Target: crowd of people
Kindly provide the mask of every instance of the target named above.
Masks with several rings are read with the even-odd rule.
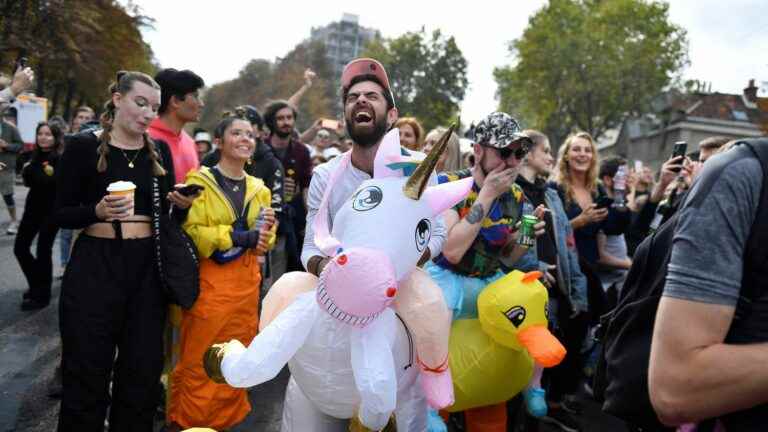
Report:
[[[689,154],[673,154],[655,174],[646,163],[613,157],[600,160],[594,138],[580,130],[566,137],[555,156],[549,138],[540,131],[525,129],[510,115],[496,111],[479,121],[466,136],[474,143],[470,151],[462,151],[459,135],[442,126],[426,133],[416,117],[400,117],[384,66],[372,59],[358,59],[347,65],[342,76],[343,120],[317,119],[307,131],[297,131],[298,104],[316,75],[307,69],[304,85],[287,100],[267,101],[262,110],[250,105],[230,107],[213,131],[186,128],[200,119],[205,81],[191,70],[162,69],[154,77],[138,72],[118,72],[97,120],[95,108],[77,107],[69,123],[56,116],[36,126],[34,149],[15,171],[23,146],[9,102],[31,86],[35,75],[29,67],[17,70],[0,96],[4,108],[0,131],[0,190],[11,220],[5,232],[15,236],[14,253],[29,285],[19,304],[23,311],[45,308],[51,301],[53,243],[58,234],[63,275],[59,306],[62,346],[60,431],[101,431],[107,421],[110,430],[152,431],[158,406],[165,397],[166,431],[203,427],[226,430],[242,422],[251,410],[246,391],[211,381],[201,362],[209,346],[235,339],[246,345],[258,334],[261,301],[272,284],[287,272],[303,271],[320,277],[331,260],[315,242],[315,219],[322,205],[329,206],[329,223],[362,182],[373,177],[377,149],[386,131],[397,127],[403,155],[420,159],[443,139],[447,142],[436,164],[434,183],[473,179],[468,197],[436,219],[420,264],[441,289],[453,320],[478,318],[477,301],[484,289],[513,271],[536,272],[547,291],[549,328],[566,349],[565,358],[552,368],[536,363],[528,384],[516,400],[468,409],[458,414],[425,410],[430,430],[506,431],[515,408],[564,431],[591,430],[576,418],[583,408],[578,395],[593,394],[592,378],[600,362],[611,361],[599,334],[611,312],[624,306],[634,273],[665,274],[649,350],[645,393],[662,428],[685,430],[759,431],[768,422],[768,378],[764,367],[768,295],[764,289],[766,192],[766,141],[745,145],[721,136],[705,139]],[[159,214],[165,215],[188,236],[199,259],[199,294],[191,307],[179,309],[163,278]],[[24,211],[16,211],[14,193],[16,170],[28,189]],[[521,223],[533,216],[532,244],[522,240]],[[662,268],[651,268],[647,256],[667,256]],[[165,367],[167,395],[157,390]],[[332,176],[335,183],[324,204],[325,189]],[[667,243],[655,238],[671,230]]]

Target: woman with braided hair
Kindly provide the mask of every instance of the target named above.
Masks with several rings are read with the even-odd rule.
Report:
[[[58,431],[103,431],[107,407],[110,406],[110,431],[151,431],[157,403],[157,385],[163,364],[162,338],[167,306],[167,301],[156,270],[156,256],[151,226],[153,177],[157,177],[162,200],[162,210],[167,212],[171,204],[186,210],[193,200],[174,191],[174,176],[170,153],[165,142],[151,140],[145,130],[156,116],[160,100],[160,89],[152,78],[140,72],[118,72],[116,81],[110,88],[110,98],[101,117],[103,130],[85,132],[71,137],[59,164],[55,218],[61,228],[84,229],[76,242],[62,282],[60,305],[60,326],[63,349],[62,357],[63,391]],[[116,195],[107,193],[108,185],[119,181],[134,183],[134,194]],[[110,405],[109,382],[113,382]],[[184,212],[173,212],[182,217]]]

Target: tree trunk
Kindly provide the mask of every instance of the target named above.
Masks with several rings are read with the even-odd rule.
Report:
[[[53,95],[51,100],[50,111],[51,115],[55,115],[56,114],[59,103],[59,99],[61,94],[61,85],[57,83],[57,84],[54,85],[53,90]]]
[[[75,106],[78,107],[85,105],[85,100],[84,102],[85,95],[84,97],[83,93],[79,93],[78,96],[77,102]]]
[[[70,117],[70,113],[72,106],[71,106],[74,95],[76,88],[76,81],[73,79],[69,79],[67,82],[67,92],[65,98],[64,109],[63,114],[64,118],[69,119]]]
[[[37,96],[44,96],[45,94],[45,63],[41,61],[35,74],[36,88],[36,92],[35,90]]]

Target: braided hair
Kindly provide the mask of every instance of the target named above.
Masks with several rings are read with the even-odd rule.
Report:
[[[104,111],[100,117],[100,121],[103,131],[100,137],[100,143],[97,150],[99,156],[97,164],[97,171],[101,173],[105,172],[107,168],[107,156],[109,152],[109,146],[111,133],[115,116],[116,109],[112,97],[104,104]],[[117,71],[116,81],[110,86],[109,90],[110,96],[116,93],[126,94],[132,89],[135,82],[141,82],[160,91],[160,86],[149,76],[143,73],[134,71]],[[146,131],[143,135],[144,143],[147,149],[153,165],[153,175],[158,176],[162,176],[167,173],[160,163],[160,156],[154,142],[149,136]]]

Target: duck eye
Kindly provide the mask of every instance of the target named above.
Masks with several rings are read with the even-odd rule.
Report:
[[[526,316],[526,312],[523,306],[514,306],[503,313],[508,320],[517,328],[522,324]]]

